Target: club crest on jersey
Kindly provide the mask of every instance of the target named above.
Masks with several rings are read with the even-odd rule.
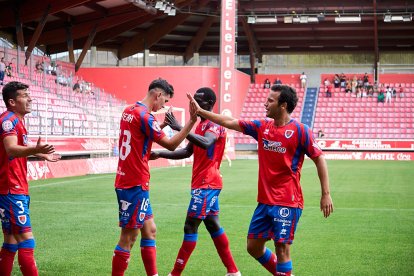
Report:
[[[160,126],[159,126],[158,122],[154,121],[153,124],[153,129],[158,132],[162,131],[161,130]]]
[[[26,215],[20,215],[18,216],[18,220],[21,224],[25,224],[27,220],[27,219]]]
[[[13,123],[9,120],[5,120],[2,124],[2,128],[5,132],[10,131],[13,127]]]
[[[292,130],[286,130],[285,133],[285,137],[289,139],[290,138],[291,138],[294,133],[294,131]]]
[[[24,134],[23,137],[23,144],[26,145],[28,144],[28,139],[27,135]]]
[[[290,213],[290,210],[288,208],[284,207],[282,208],[280,208],[279,211],[279,215],[284,218],[288,217]]]
[[[126,211],[128,208],[132,203],[122,200],[120,200],[121,205],[121,209],[124,211]]]
[[[140,212],[139,215],[139,220],[142,221],[143,221],[145,217],[145,213],[144,212]]]

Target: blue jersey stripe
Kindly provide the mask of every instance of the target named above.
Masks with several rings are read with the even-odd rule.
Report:
[[[213,160],[214,153],[215,151],[215,147],[216,143],[213,143],[207,150],[207,157],[211,160]]]
[[[300,159],[302,149],[301,140],[302,142],[302,137],[301,128],[299,124],[296,121],[294,122],[297,128],[298,138],[298,145],[293,158],[291,167],[292,171],[296,173],[298,168],[298,164]]]

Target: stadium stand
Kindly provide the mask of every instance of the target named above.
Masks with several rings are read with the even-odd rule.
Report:
[[[267,95],[270,89],[263,87],[263,83],[251,83],[247,95],[245,99],[240,118],[242,119],[249,120],[264,118],[265,114],[264,104],[266,100]],[[302,110],[302,105],[304,98],[305,93],[304,89],[300,88],[298,83],[292,83],[288,85],[296,88],[298,95],[299,100],[296,108],[292,114],[292,118],[294,118],[300,121],[300,117]],[[256,141],[254,139],[240,133],[235,133],[235,144],[256,144]]]
[[[58,62],[58,66],[62,68],[56,75],[46,73],[46,69],[40,72],[32,66],[20,66],[19,72],[12,66],[12,75],[5,77],[4,83],[11,81],[19,81],[30,85],[30,90],[33,100],[32,108],[33,112],[25,117],[27,130],[33,135],[64,135],[87,136],[117,136],[120,110],[126,103],[88,82],[84,93],[74,93],[72,90],[72,84],[79,80],[81,83],[85,83],[80,79],[73,77],[75,73],[73,63]],[[59,77],[66,80],[66,84],[64,85],[58,82]],[[0,102],[0,110],[5,110],[5,105],[2,100]],[[11,51],[11,58],[16,60],[16,58]],[[47,63],[44,61],[44,68],[47,68]],[[35,60],[40,60],[37,56]]]
[[[378,103],[376,94],[366,97],[356,97],[355,94],[345,92],[343,88],[336,88],[330,99],[325,96],[325,90],[322,84],[319,90],[315,119],[313,129],[316,134],[321,128],[325,134],[325,138],[338,138],[345,139],[349,138],[380,139],[412,139],[414,135],[414,86],[410,83],[401,83],[405,90],[404,97],[393,97],[391,103]],[[399,87],[400,83],[391,83],[392,87]],[[383,83],[386,88],[390,83]]]

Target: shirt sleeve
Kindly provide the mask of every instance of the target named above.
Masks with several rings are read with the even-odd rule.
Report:
[[[323,154],[322,150],[314,139],[313,133],[310,128],[306,125],[304,125],[303,132],[304,135],[302,135],[303,139],[302,143],[303,142],[305,153],[309,158],[314,158],[319,156]]]
[[[7,137],[5,136],[15,135],[16,137],[17,133],[16,126],[18,122],[18,119],[16,118],[12,119],[7,119],[2,121],[1,124],[0,134],[2,138]]]
[[[258,132],[260,127],[262,123],[260,120],[244,121],[246,120],[239,120],[238,122],[240,127],[242,128],[242,133],[243,133],[252,137],[256,140],[258,140]]]
[[[145,129],[149,132],[145,133],[150,137],[151,140],[156,141],[156,142],[160,140],[165,136],[166,136],[164,132],[163,132],[154,116],[151,114],[147,114],[150,116],[145,116],[145,123],[147,127]]]
[[[220,137],[221,131],[222,131],[220,126],[216,124],[210,122],[207,127],[206,132],[206,133],[209,132],[216,136],[216,138]]]

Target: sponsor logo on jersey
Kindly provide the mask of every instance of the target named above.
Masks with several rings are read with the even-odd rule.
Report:
[[[284,207],[282,208],[280,208],[279,211],[279,216],[283,218],[285,218],[289,216],[290,212],[290,210],[288,208]]]
[[[26,215],[20,215],[18,216],[18,220],[21,224],[25,224],[27,220],[27,219]]]
[[[262,138],[262,141],[264,150],[267,150],[276,152],[280,153],[284,153],[286,152],[286,148],[284,147],[282,147],[282,143],[280,142],[267,140],[267,139]]]
[[[268,135],[269,133],[269,129],[265,129],[265,131],[263,133],[264,135]]]
[[[201,194],[201,189],[197,189],[193,190],[193,195],[198,196]]]
[[[281,229],[280,234],[281,235],[286,235],[287,230],[285,229]]]
[[[9,130],[13,129],[13,123],[9,120],[5,120],[2,124],[2,129],[7,132],[7,131],[11,131]]]
[[[294,131],[292,130],[286,130],[285,133],[285,137],[289,139],[290,138],[291,138],[294,133]]]
[[[121,209],[124,211],[126,211],[128,208],[132,203],[122,200],[120,200],[121,205]]]
[[[140,212],[139,215],[139,220],[142,221],[143,221],[145,217],[145,213],[144,212]]]

